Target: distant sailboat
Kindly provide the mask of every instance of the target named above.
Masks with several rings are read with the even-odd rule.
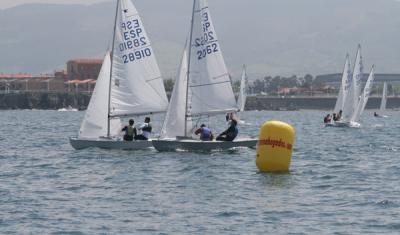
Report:
[[[348,123],[350,122],[353,115],[356,110],[357,106],[359,102],[359,98],[361,89],[361,81],[363,74],[363,66],[361,52],[361,46],[359,45],[358,47],[356,59],[354,66],[353,75],[351,80],[349,89],[344,103],[345,103],[343,110],[342,121]]]
[[[384,82],[382,94],[382,97],[379,111],[377,115],[374,116],[376,117],[387,117],[387,116],[383,114],[386,112],[387,95],[387,84],[388,83]]]
[[[359,102],[358,103],[356,110],[352,116],[351,120],[350,121],[350,125],[353,127],[359,127],[360,125],[359,120],[365,108],[368,101],[375,77],[374,71],[374,67],[373,65],[369,76],[365,86]]]
[[[107,53],[104,59],[102,67],[92,96],[77,138],[71,138],[70,143],[76,149],[91,147],[113,148],[120,149],[141,149],[151,147],[152,145],[151,141],[123,141],[118,136],[121,129],[120,117],[144,115],[161,112],[165,112],[168,106],[168,102],[161,75],[149,40],[137,11],[133,4],[130,0],[117,0],[117,6],[114,27],[114,32],[112,48],[112,53]]]
[[[241,75],[240,92],[238,98],[238,104],[239,112],[243,112],[245,109],[246,102],[247,96],[248,78],[247,79],[246,67],[247,66],[243,65],[242,76]]]
[[[344,99],[341,120],[334,122],[334,126],[343,127],[350,127],[351,125],[352,118],[355,113],[360,100],[361,85],[361,81],[363,74],[363,67],[361,51],[361,47],[359,44],[356,57],[356,60],[354,64],[354,68],[353,72],[352,77],[348,76],[349,86],[347,93]]]
[[[207,151],[215,149],[227,149],[235,147],[255,147],[257,140],[253,139],[229,141],[225,142],[221,141],[204,141],[196,140],[191,138],[192,128],[192,117],[201,117],[238,111],[238,108],[232,88],[230,78],[225,64],[206,0],[194,0],[192,15],[192,22],[189,39],[184,52],[180,69],[180,73],[177,79],[163,127],[161,138],[157,140],[153,140],[154,147],[159,151],[174,151],[178,149],[193,151]]]

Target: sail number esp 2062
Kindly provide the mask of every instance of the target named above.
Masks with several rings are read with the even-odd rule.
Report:
[[[121,23],[120,28],[121,26],[122,40],[118,46],[119,49],[122,54],[123,63],[125,64],[139,60],[143,59],[152,55],[152,50],[151,52],[150,44],[147,39],[139,20],[140,19],[129,20]]]
[[[208,8],[206,8],[202,14],[202,35],[194,40],[194,45],[197,51],[197,59],[200,60],[207,57],[207,55],[218,52],[219,51],[219,47],[211,24],[209,16],[209,13],[207,12]]]

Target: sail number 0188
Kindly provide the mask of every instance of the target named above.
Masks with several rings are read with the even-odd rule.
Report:
[[[126,65],[127,63],[142,59],[146,57],[148,57],[152,55],[151,50],[148,48],[144,48],[146,49],[136,51],[122,56],[123,60],[123,61]]]
[[[217,43],[213,43],[209,45],[204,48],[204,49],[197,51],[198,60],[200,60],[204,58],[209,54],[211,54],[217,52],[218,52],[218,45]]]

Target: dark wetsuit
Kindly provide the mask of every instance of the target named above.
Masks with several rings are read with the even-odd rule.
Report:
[[[142,134],[140,135],[135,136],[134,140],[148,140],[152,131],[152,127],[150,123],[148,123],[143,127],[139,129],[142,130]]]
[[[228,129],[220,134],[216,139],[216,140],[221,141],[233,141],[236,137],[237,136],[239,131],[237,126],[238,125],[232,122]]]

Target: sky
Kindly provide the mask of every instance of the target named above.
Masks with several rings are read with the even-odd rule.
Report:
[[[4,9],[12,7],[23,4],[32,3],[43,3],[62,4],[89,4],[107,1],[108,0],[0,0],[0,9]]]
[[[400,29],[400,0],[209,0],[214,23],[217,30],[226,63],[232,73],[240,77],[242,65],[247,64],[248,71],[258,76],[321,74],[338,72],[342,70],[345,55],[349,52],[353,62],[357,44],[362,43],[365,70],[375,63],[378,73],[400,73]],[[45,72],[64,67],[66,61],[72,58],[101,57],[110,42],[110,33],[112,26],[115,0],[0,0],[0,49],[0,72],[9,73],[23,72],[36,73]],[[140,13],[157,54],[157,58],[163,73],[170,77],[175,77],[190,21],[191,0],[132,0]],[[18,11],[7,8],[23,4],[41,3],[54,4],[89,4],[109,2],[88,7],[78,6],[20,7]],[[61,19],[55,22],[54,13]]]

